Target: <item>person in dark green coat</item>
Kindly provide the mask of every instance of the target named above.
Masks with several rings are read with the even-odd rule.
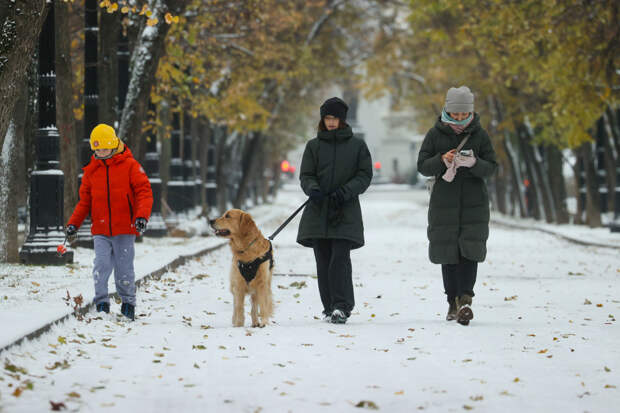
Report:
[[[430,196],[428,219],[429,258],[431,262],[442,265],[443,282],[449,305],[447,320],[455,320],[466,326],[474,316],[471,307],[477,273],[477,264],[486,260],[486,243],[489,233],[489,201],[485,178],[494,174],[497,168],[496,156],[488,134],[481,126],[479,114],[474,113],[474,96],[466,85],[459,88],[450,88],[447,93],[445,106],[439,119],[426,135],[419,152],[417,166],[422,175],[436,178]],[[464,138],[468,138],[458,152],[457,148]]]
[[[369,187],[372,176],[372,165],[371,156],[365,141],[354,136],[351,128],[346,122],[348,107],[345,102],[338,98],[329,98],[320,108],[321,119],[317,136],[306,144],[300,169],[301,188],[310,199],[302,214],[298,231],[297,242],[304,246],[313,248],[317,266],[318,284],[325,319],[335,323],[345,323],[354,306],[354,298],[350,250],[362,247],[364,243],[364,233],[360,203],[358,197]]]

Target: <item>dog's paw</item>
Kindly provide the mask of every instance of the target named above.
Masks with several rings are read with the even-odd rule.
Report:
[[[264,328],[266,325],[262,323],[253,323],[252,326],[254,328]]]

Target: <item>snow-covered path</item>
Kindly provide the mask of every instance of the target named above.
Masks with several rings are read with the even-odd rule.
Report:
[[[275,323],[263,329],[231,328],[232,300],[228,291],[229,249],[222,249],[151,282],[138,291],[138,319],[133,324],[111,315],[100,319],[92,312],[90,322],[70,320],[38,339],[0,354],[0,412],[34,412],[50,410],[50,401],[61,402],[74,411],[135,412],[197,411],[220,412],[273,412],[358,411],[377,406],[382,411],[436,411],[595,412],[616,411],[620,401],[620,334],[615,317],[620,311],[620,260],[617,250],[581,247],[541,233],[492,227],[487,263],[480,265],[474,305],[475,318],[468,328],[444,320],[447,305],[442,291],[440,268],[427,262],[425,193],[418,191],[371,189],[363,198],[367,246],[352,253],[357,308],[346,325],[331,325],[317,319],[321,309],[315,277],[309,276],[274,276]],[[295,245],[296,220],[275,239],[276,274],[315,274],[312,251]],[[284,191],[278,201],[292,211],[302,194]]]

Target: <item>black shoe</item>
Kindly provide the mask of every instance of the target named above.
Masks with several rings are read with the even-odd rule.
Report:
[[[347,320],[347,316],[346,315],[342,310],[336,309],[332,312],[331,319],[331,323],[338,324],[345,324]]]
[[[97,312],[102,312],[109,313],[110,309],[109,303],[107,302],[101,302],[97,304],[96,307]]]
[[[123,303],[121,307],[121,313],[134,322],[135,318],[135,306],[128,303]]]
[[[446,316],[446,320],[448,321],[452,321],[457,319],[457,308],[456,299],[453,299],[448,301],[449,303],[449,307],[448,312]]]

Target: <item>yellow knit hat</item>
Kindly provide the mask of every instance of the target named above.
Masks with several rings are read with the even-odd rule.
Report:
[[[116,135],[114,130],[111,126],[104,124],[98,124],[92,131],[90,135],[90,145],[92,150],[103,149],[116,149],[119,145],[119,139]]]

